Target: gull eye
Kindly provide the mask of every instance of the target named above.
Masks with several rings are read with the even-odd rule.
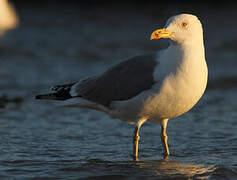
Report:
[[[182,22],[181,25],[183,28],[187,27],[188,23],[186,22]]]

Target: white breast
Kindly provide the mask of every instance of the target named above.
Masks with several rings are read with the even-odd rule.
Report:
[[[160,65],[153,74],[158,83],[154,89],[155,93],[148,98],[146,102],[142,113],[149,115],[151,121],[159,121],[160,119],[176,117],[186,112],[192,108],[196,104],[203,94],[205,90],[207,82],[207,68],[205,60],[204,49],[203,47],[198,49],[195,47],[193,48],[189,46],[187,50],[185,47],[176,47],[174,46],[169,48],[161,55],[160,60]]]
[[[192,48],[185,49],[178,47],[172,46],[160,53],[157,59],[158,63],[153,75],[156,82],[152,89],[145,91],[137,96],[129,100],[116,102],[112,105],[116,109],[116,113],[112,113],[113,117],[130,122],[135,121],[140,118],[147,118],[153,122],[158,123],[163,119],[176,117],[186,112],[192,108],[198,101],[204,92],[206,87],[207,79],[207,68],[205,60],[204,50],[203,46],[201,49],[193,49],[198,55],[193,57]]]

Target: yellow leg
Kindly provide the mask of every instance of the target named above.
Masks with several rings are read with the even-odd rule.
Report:
[[[162,124],[161,129],[161,139],[165,152],[165,156],[169,156],[170,154],[168,146],[168,137],[166,131],[168,119],[164,119],[166,120],[163,120],[161,126]]]
[[[137,127],[136,126],[133,134],[133,154],[134,160],[138,160],[138,145],[140,137],[139,134],[139,128]]]
[[[137,162],[138,158],[138,146],[140,137],[139,134],[139,130],[141,126],[147,119],[145,117],[144,119],[140,119],[137,124],[134,131],[133,136],[133,156],[134,160],[136,160]]]

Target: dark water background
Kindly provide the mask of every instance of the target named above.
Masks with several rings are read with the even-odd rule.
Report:
[[[0,95],[5,94],[10,97],[20,96],[25,101],[19,106],[9,104],[7,109],[0,110],[0,179],[28,179],[32,180],[47,179],[172,179],[237,179],[237,92],[237,26],[235,20],[237,16],[236,6],[223,4],[195,4],[177,5],[141,4],[116,4],[109,6],[87,7],[82,8],[73,4],[50,4],[41,6],[25,4],[17,7],[21,25],[17,29],[7,32],[0,40]],[[207,91],[199,103],[188,113],[178,118],[168,121],[168,132],[171,157],[167,160],[162,160],[163,149],[160,142],[160,127],[146,122],[141,129],[141,137],[139,149],[139,162],[134,162],[131,157],[132,149],[132,138],[133,126],[127,124],[118,120],[112,120],[103,113],[84,109],[74,109],[58,107],[56,102],[35,101],[34,96],[39,93],[46,92],[51,85],[74,81],[92,74],[103,72],[106,68],[122,59],[138,54],[151,52],[167,46],[166,40],[149,41],[150,32],[163,26],[168,16],[184,12],[191,13],[199,16],[203,24],[206,49],[206,57],[209,68],[209,83]]]

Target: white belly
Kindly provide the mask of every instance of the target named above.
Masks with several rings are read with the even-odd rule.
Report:
[[[205,90],[207,82],[207,69],[205,61],[202,65],[188,72],[181,70],[174,73],[166,74],[164,79],[162,81],[158,81],[150,90],[145,91],[137,96],[129,100],[125,101],[119,101],[112,103],[112,107],[115,111],[111,112],[111,116],[132,123],[136,123],[138,119],[146,118],[155,123],[160,123],[162,119],[167,119],[176,117],[188,111],[196,104],[203,94]]]
[[[142,113],[146,116],[153,122],[159,121],[163,119],[167,119],[176,117],[190,110],[199,100],[203,94],[205,90],[207,81],[207,76],[202,76],[197,78],[194,76],[188,80],[185,78],[179,76],[173,77],[168,77],[163,83],[162,87],[157,94],[150,95],[146,101],[145,100],[144,107]]]
[[[140,119],[146,118],[153,122],[158,123],[162,120],[176,117],[188,111],[196,104],[203,94],[206,88],[208,72],[205,59],[203,46],[186,47],[180,46],[170,46],[168,49],[158,54],[157,59],[158,64],[153,73],[153,77],[156,82],[151,89],[143,92],[129,100],[112,102],[111,106],[114,111],[111,111],[110,115],[115,118],[118,118],[125,121],[135,123]],[[194,56],[191,54],[197,54]]]

